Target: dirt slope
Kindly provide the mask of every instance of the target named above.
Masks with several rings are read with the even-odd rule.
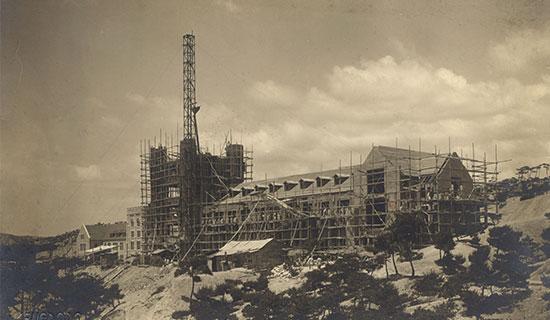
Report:
[[[89,267],[84,271],[104,279],[109,284],[118,284],[124,296],[119,305],[113,310],[107,310],[103,313],[104,319],[170,319],[173,311],[188,310],[188,303],[183,300],[182,296],[189,297],[191,286],[191,280],[189,276],[185,275],[174,277],[175,266],[157,267],[120,266],[114,270],[102,271],[96,267]],[[201,275],[202,281],[196,284],[196,291],[202,286],[211,287],[224,282],[227,279],[238,279],[245,281],[256,279],[257,276],[247,269],[237,268],[229,271],[217,272],[213,275]],[[118,276],[113,277],[119,272]]]
[[[545,217],[545,213],[550,212],[550,192],[527,200],[520,201],[518,197],[508,199],[505,206],[500,211],[503,216],[500,224],[506,224],[529,235],[537,242],[542,243],[541,234],[543,230],[549,226],[549,220]],[[533,291],[530,297],[521,302],[517,308],[512,312],[508,314],[499,315],[509,319],[527,319],[531,320],[546,319],[550,319],[550,310],[546,309],[545,304],[542,297],[545,292],[545,288],[541,285],[540,276],[543,273],[550,273],[550,260],[547,260],[537,265],[538,267],[532,274],[530,278],[530,289]]]
[[[506,224],[524,232],[530,236],[536,241],[540,242],[542,230],[550,224],[544,215],[546,212],[550,212],[550,193],[548,193],[529,199],[520,201],[518,197],[511,198],[506,201],[506,205],[500,209],[500,213],[502,213],[502,219],[501,224]]]

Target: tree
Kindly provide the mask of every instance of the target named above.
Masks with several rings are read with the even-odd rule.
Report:
[[[496,248],[497,255],[501,250],[508,251],[516,249],[520,246],[521,232],[515,231],[511,227],[507,226],[493,227],[489,232],[489,237],[488,241],[490,245]]]
[[[212,320],[217,319],[222,320],[234,318],[237,318],[231,314],[236,310],[236,299],[229,294],[229,298],[226,297],[233,287],[227,282],[219,286],[214,289],[205,287],[198,290],[196,294],[197,300],[190,307],[189,313],[190,313],[198,320]]]
[[[372,276],[373,272],[377,270],[383,266],[384,264],[386,267],[386,275],[388,278],[388,273],[386,261],[386,257],[382,254],[378,254],[373,257],[370,257],[364,260],[362,264],[368,273],[368,274]]]
[[[385,231],[376,236],[374,243],[374,248],[375,252],[383,255],[385,259],[384,258],[384,262],[387,278],[389,275],[387,265],[387,259],[391,256],[395,272],[398,276],[399,274],[395,260],[396,245],[393,239],[393,234],[389,231]]]
[[[456,245],[451,234],[446,232],[441,232],[436,235],[434,239],[435,243],[435,248],[439,250],[439,258],[441,259],[452,251]],[[444,254],[442,257],[442,252],[444,252]]]
[[[503,287],[520,288],[520,287],[527,288],[527,281],[531,272],[529,265],[515,252],[508,252],[497,254],[492,262],[493,267],[497,284]]]
[[[481,295],[473,290],[461,292],[461,296],[466,306],[466,315],[473,315],[478,318],[483,314],[496,312],[503,307],[509,308],[531,293],[526,284],[531,272],[528,261],[533,261],[533,241],[528,237],[523,236],[523,234],[506,226],[491,229],[488,241],[495,249],[495,253],[491,256],[491,246],[481,246],[468,257],[471,263],[467,273],[470,281],[475,285],[481,286]],[[493,291],[493,285],[500,289],[497,295]],[[486,297],[485,289],[488,285],[490,294]]]
[[[452,275],[464,269],[463,265],[465,261],[465,258],[461,255],[446,254],[442,259],[436,261],[436,264],[442,267],[443,268],[443,272],[447,275]]]
[[[429,296],[433,296],[437,295],[441,288],[443,284],[443,280],[442,276],[436,273],[436,272],[432,270],[426,274],[421,278],[416,281],[413,286],[414,289],[423,295]]]
[[[531,170],[532,169],[528,166],[523,166],[517,169],[516,170],[518,177],[519,180],[523,180],[525,175],[528,174],[530,174]]]
[[[207,264],[207,260],[206,256],[202,255],[195,255],[179,262],[179,267],[180,268],[176,269],[175,276],[186,273],[191,277],[191,289],[189,299],[189,306],[191,310],[195,293],[194,292],[196,282],[201,282],[201,278],[198,274],[207,274],[211,275],[212,273]]]
[[[492,271],[488,264],[491,250],[489,246],[479,246],[469,257],[470,265],[468,269],[468,275],[470,280],[476,284],[481,285],[481,295],[484,296],[484,292],[486,287],[492,283],[491,279],[493,275]]]
[[[329,263],[323,268],[306,273],[307,280],[303,286],[289,293],[289,301],[285,308],[294,312],[286,318],[303,319],[338,319],[361,318],[386,319],[403,319],[403,307],[404,300],[395,287],[388,281],[376,279],[363,270],[369,265],[355,254],[347,254],[337,258],[333,263]],[[294,303],[297,301],[308,302],[307,307]]]
[[[393,235],[393,239],[399,250],[400,255],[410,263],[412,273],[411,276],[414,277],[415,273],[413,262],[415,256],[414,245],[417,239],[417,230],[419,230],[421,224],[416,214],[397,214],[394,220],[389,227]]]
[[[0,305],[2,305],[1,318],[24,318],[26,314],[35,310],[43,309],[55,314],[69,312],[73,314],[78,312],[86,318],[96,318],[105,307],[112,306],[123,297],[117,285],[107,286],[99,279],[84,273],[75,274],[68,263],[57,261],[60,263],[46,264],[38,264],[32,263],[24,265],[17,264],[7,266],[2,269],[0,281],[2,285],[2,294],[0,294]]]

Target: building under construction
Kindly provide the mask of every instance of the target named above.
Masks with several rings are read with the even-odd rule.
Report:
[[[440,232],[460,232],[488,222],[489,210],[495,199],[490,183],[495,180],[498,174],[495,162],[462,158],[455,153],[442,154],[416,151],[394,147],[377,146],[372,148],[365,160],[358,164],[336,169],[254,182],[245,182],[235,188],[222,200],[207,206],[202,210],[201,229],[197,246],[203,253],[215,250],[232,240],[253,240],[273,238],[278,239],[286,248],[299,247],[315,248],[321,250],[367,247],[373,245],[373,240],[391,221],[398,214],[417,214],[423,223],[418,242],[423,243],[429,242],[433,234]]]
[[[196,115],[199,110],[195,95],[195,39],[193,35],[185,35],[183,39],[183,115],[184,123],[183,138],[176,145],[153,141],[142,141],[141,182],[142,204],[145,208],[144,240],[146,250],[168,247],[183,239],[192,249],[202,252],[213,252],[231,240],[255,240],[275,238],[286,248],[303,247],[324,250],[371,246],[374,238],[399,214],[417,214],[423,222],[418,242],[430,241],[433,234],[443,231],[458,231],[462,228],[488,222],[489,208],[496,201],[491,186],[498,178],[498,163],[495,149],[495,161],[475,160],[473,146],[471,158],[464,158],[455,153],[423,152],[419,142],[418,150],[379,146],[373,147],[367,157],[358,163],[336,169],[252,182],[252,156],[241,144],[226,143],[222,154],[216,155],[203,151],[200,147]]]
[[[141,142],[141,204],[145,207],[144,228],[145,251],[174,246],[180,240],[192,240],[197,233],[196,228],[201,226],[201,211],[204,206],[219,200],[233,187],[251,179],[251,152],[246,151],[242,144],[234,144],[230,141],[225,143],[223,153],[219,155],[204,152],[200,147],[196,115],[200,108],[196,102],[195,87],[195,36],[187,34],[183,38],[183,121],[183,137],[176,146],[166,135],[163,144],[161,135],[158,142],[147,140]]]

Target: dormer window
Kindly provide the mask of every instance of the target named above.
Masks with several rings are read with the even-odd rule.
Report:
[[[316,177],[316,186],[318,187],[322,187],[326,185],[331,179],[330,177],[329,177],[320,176]]]
[[[269,192],[272,193],[276,192],[281,188],[283,187],[283,184],[279,183],[270,183],[269,186]]]
[[[285,191],[289,191],[295,187],[297,184],[298,186],[298,182],[294,181],[286,181],[282,184],[284,185],[284,189]]]
[[[230,187],[229,192],[230,197],[234,197],[241,193],[241,190],[233,188],[231,188]]]
[[[305,189],[307,188],[314,183],[314,180],[310,179],[306,179],[302,178],[299,182],[300,186],[301,189]]]
[[[345,182],[351,176],[344,174],[335,174],[333,178],[334,178],[334,183],[335,185],[339,185]]]
[[[255,190],[253,189],[255,188],[247,187],[242,187],[241,190],[242,196],[244,196],[248,195]]]
[[[268,186],[264,185],[255,185],[254,190],[257,192],[262,192],[268,189]]]

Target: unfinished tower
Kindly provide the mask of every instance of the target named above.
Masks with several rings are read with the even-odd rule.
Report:
[[[144,224],[144,232],[145,252],[150,252],[156,249],[173,247],[181,240],[188,243],[194,241],[202,231],[201,220],[201,211],[205,205],[218,201],[229,193],[230,188],[251,179],[251,152],[246,151],[242,145],[226,141],[220,155],[205,152],[201,149],[196,115],[199,110],[196,98],[195,36],[187,33],[183,38],[183,70],[182,75],[183,93],[183,137],[175,144],[166,136],[160,135],[159,139],[141,141],[141,204],[145,207]]]

